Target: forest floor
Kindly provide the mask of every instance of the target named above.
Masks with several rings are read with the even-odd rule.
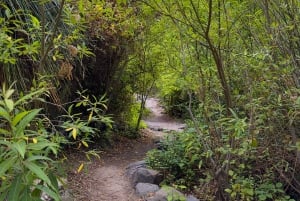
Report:
[[[161,132],[163,131],[180,130],[185,125],[164,114],[163,108],[159,105],[159,100],[155,98],[150,98],[147,102],[146,107],[151,110],[151,114],[145,121],[148,126],[148,128],[141,131],[141,138],[135,139],[119,138],[119,141],[115,142],[114,147],[100,153],[100,160],[91,160],[81,173],[76,172],[80,164],[84,161],[86,162],[86,157],[82,154],[71,154],[68,158],[69,169],[68,178],[68,186],[75,198],[74,201],[137,201],[141,200],[135,195],[134,191],[125,175],[126,167],[131,163],[142,160],[144,159],[148,151],[154,148],[154,139],[163,137],[168,132]]]

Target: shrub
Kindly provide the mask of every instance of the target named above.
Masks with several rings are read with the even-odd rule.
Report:
[[[55,173],[55,162],[50,155],[56,155],[59,148],[59,144],[51,141],[50,134],[44,129],[43,120],[41,113],[42,109],[35,109],[27,110],[28,102],[36,101],[39,96],[45,92],[44,88],[33,91],[25,95],[17,95],[13,96],[15,91],[11,88],[7,89],[4,84],[0,96],[0,182],[1,186],[0,191],[0,200],[39,200],[42,192],[46,193],[55,200],[60,200],[59,195],[57,177]]]
[[[287,161],[275,164],[269,164],[272,159],[270,159],[272,152],[268,149],[264,149],[258,145],[257,139],[247,133],[249,129],[245,118],[239,118],[232,110],[232,117],[221,118],[215,122],[218,130],[213,130],[200,122],[198,122],[200,134],[193,128],[189,128],[182,133],[178,133],[171,135],[162,142],[161,150],[153,150],[147,153],[147,162],[150,167],[162,171],[165,176],[165,183],[173,185],[178,188],[190,190],[194,189],[196,194],[200,196],[205,192],[200,192],[202,188],[210,186],[211,197],[215,196],[216,192],[211,190],[218,181],[218,177],[222,177],[225,194],[228,193],[228,200],[258,200],[260,201],[271,200],[294,201],[286,192],[284,181],[278,175],[277,171],[287,167],[286,172],[290,167]],[[217,135],[222,130],[222,136],[221,141],[216,141],[213,135]],[[234,137],[234,146],[230,145]]]
[[[163,172],[166,178],[165,182],[168,184],[173,183],[179,187],[182,188],[190,187],[197,183],[200,175],[201,175],[200,169],[204,162],[206,157],[203,151],[202,147],[196,134],[190,130],[190,132],[178,133],[173,134],[168,137],[163,141],[162,150],[157,150],[155,149],[149,152],[148,152],[146,161],[149,166],[155,169],[157,169]]]

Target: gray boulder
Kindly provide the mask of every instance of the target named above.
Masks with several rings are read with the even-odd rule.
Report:
[[[155,184],[145,183],[138,183],[135,188],[136,192],[137,195],[141,197],[146,196],[152,193],[154,193],[159,190],[159,186]]]
[[[199,201],[199,199],[198,199],[192,195],[188,195],[187,197],[187,201]]]
[[[160,189],[160,190],[155,193],[153,197],[147,198],[146,201],[169,201],[167,200],[185,201],[187,200],[185,196],[180,192],[175,189],[175,188],[167,186],[165,186]]]
[[[134,187],[137,183],[145,183],[156,184],[158,185],[163,179],[163,175],[157,171],[155,170],[144,168],[138,168],[133,174],[131,178],[130,176],[131,183]]]
[[[130,164],[126,167],[126,174],[128,177],[132,177],[132,176],[137,169],[142,168],[146,168],[146,163],[143,159],[142,161],[138,161]]]

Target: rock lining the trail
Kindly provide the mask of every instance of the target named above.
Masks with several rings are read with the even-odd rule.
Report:
[[[146,199],[146,201],[167,201],[171,199],[172,200],[186,200],[186,197],[180,192],[174,188],[173,187],[165,186],[164,187],[159,190],[160,191],[155,192],[154,196],[151,197]]]
[[[152,193],[154,193],[160,189],[158,185],[154,184],[146,183],[138,183],[135,187],[135,191],[138,196],[143,197],[148,195]]]
[[[163,179],[163,175],[159,172],[158,171],[146,168],[140,167],[141,168],[137,168],[130,179],[132,185],[134,186],[138,183],[144,183],[157,184],[157,185],[161,183]]]
[[[127,166],[127,174],[126,174],[131,182],[131,184],[135,187],[135,191],[137,195],[144,200],[149,201],[167,201],[171,198],[175,200],[176,199],[184,200],[189,201],[199,201],[198,199],[191,195],[186,196],[182,193],[174,188],[169,186],[164,186],[160,189],[158,185],[163,181],[163,175],[157,171],[151,169],[145,168],[145,161],[137,161],[139,162],[132,163]]]
[[[132,176],[138,168],[146,168],[146,164],[145,160],[140,160],[142,161],[138,161],[130,164],[126,167],[126,173],[125,173],[127,177],[130,177],[128,178],[132,177]]]

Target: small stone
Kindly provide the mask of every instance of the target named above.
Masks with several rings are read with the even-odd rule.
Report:
[[[186,200],[185,196],[180,192],[175,189],[175,188],[167,186],[165,186],[162,188],[154,194],[154,196],[150,198],[147,198],[146,201],[167,201],[171,199],[172,200]]]
[[[199,199],[198,199],[192,195],[188,195],[187,197],[187,201],[199,201]]]
[[[145,183],[138,183],[135,188],[136,190],[136,194],[141,197],[155,192],[159,190],[159,186],[155,184]]]
[[[132,177],[132,176],[137,169],[142,168],[146,168],[146,163],[143,159],[142,161],[138,161],[130,164],[126,167],[126,174],[128,177]]]

